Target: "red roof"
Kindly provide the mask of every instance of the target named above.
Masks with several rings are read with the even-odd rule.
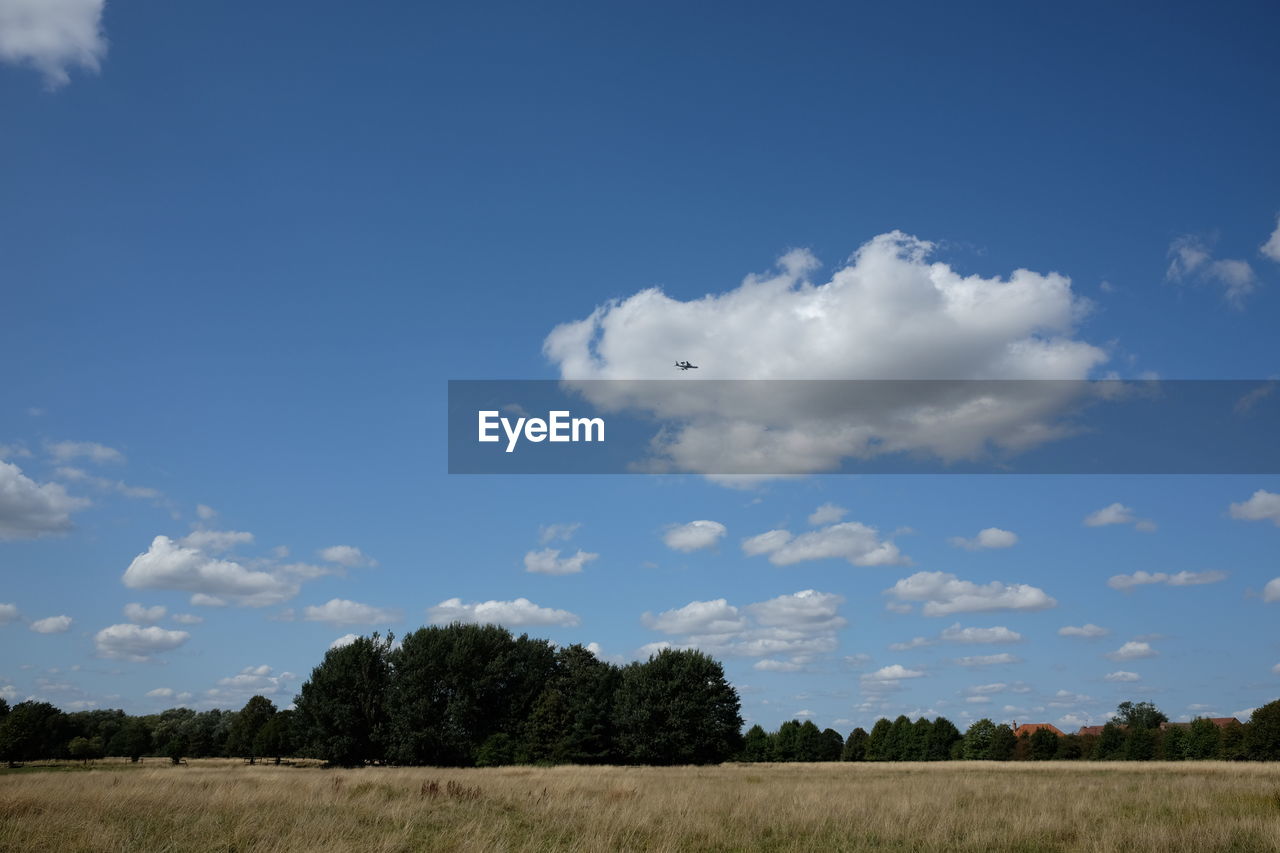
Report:
[[[1102,725],[1098,725],[1094,726],[1083,726],[1078,730],[1077,734],[1082,735],[1100,735],[1105,727]]]
[[[1038,730],[1042,729],[1046,729],[1059,736],[1064,735],[1058,728],[1049,723],[1038,723],[1034,724],[1023,724],[1014,729],[1014,735],[1019,737],[1024,733],[1029,736]]]

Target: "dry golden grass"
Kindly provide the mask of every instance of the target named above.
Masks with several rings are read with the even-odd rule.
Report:
[[[154,763],[0,773],[0,850],[206,851],[615,850],[826,850],[1029,851],[1034,850],[1145,851],[1280,850],[1280,765],[1214,763],[1018,763],[739,765],[703,768],[523,767],[498,769],[251,767],[233,761],[204,760],[183,768]]]

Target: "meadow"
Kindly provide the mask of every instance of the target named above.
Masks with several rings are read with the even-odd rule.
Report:
[[[1126,851],[1280,850],[1280,765],[1255,763],[987,762],[900,763],[741,764],[701,767],[518,767],[475,769],[397,768],[326,769],[314,766],[250,766],[228,759],[194,760],[184,767],[153,759],[139,765],[102,761],[88,767],[69,764],[0,771],[0,849],[18,851],[339,851],[728,850]]]

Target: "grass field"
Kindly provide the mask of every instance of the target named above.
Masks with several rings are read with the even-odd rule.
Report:
[[[530,767],[454,770],[430,768],[335,770],[307,767],[248,766],[227,760],[203,760],[181,768],[159,763],[0,771],[0,849],[29,851],[344,850],[934,850],[1244,851],[1280,849],[1280,765],[1214,763],[1017,763],[728,765],[708,768]]]

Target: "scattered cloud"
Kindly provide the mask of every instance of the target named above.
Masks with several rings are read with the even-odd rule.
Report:
[[[1276,262],[1280,262],[1280,216],[1278,216],[1276,226],[1265,243],[1261,245],[1259,251],[1266,257]]]
[[[158,499],[162,497],[161,492],[156,489],[147,487],[130,485],[122,481],[93,475],[79,468],[68,466],[58,466],[55,471],[57,478],[68,482],[86,485],[104,491],[117,493],[129,498],[144,499]]]
[[[864,674],[859,678],[864,686],[870,684],[891,685],[903,680],[925,677],[926,672],[919,670],[912,670],[900,664],[893,664],[881,668],[873,672]]]
[[[301,588],[296,580],[270,571],[248,568],[237,561],[217,558],[201,548],[175,542],[167,536],[158,535],[147,551],[135,557],[121,578],[125,586],[136,589],[162,589],[192,592],[191,603],[195,605],[218,606],[233,603],[254,607],[270,606],[293,598]]]
[[[937,638],[916,637],[906,643],[896,643],[889,646],[890,650],[901,651],[930,646],[940,643],[983,644],[1016,643],[1022,640],[1022,635],[1003,626],[985,628],[975,627],[962,627],[958,622],[938,633]]]
[[[0,603],[0,625],[7,624],[16,621],[20,618],[20,612],[17,606],[11,603]]]
[[[753,664],[753,669],[760,671],[783,672],[793,672],[802,671],[806,668],[803,664],[766,658],[759,660]]]
[[[323,622],[336,627],[351,625],[361,625],[372,626],[400,622],[402,615],[399,610],[382,608],[349,600],[334,598],[322,605],[305,607],[303,619],[307,621]]]
[[[746,626],[747,621],[737,608],[729,604],[725,598],[708,601],[694,601],[680,608],[665,611],[657,615],[647,612],[642,615],[641,622],[648,628],[669,634],[718,635],[741,632]]]
[[[769,555],[770,562],[779,566],[791,565],[803,561],[838,558],[859,566],[910,565],[910,559],[903,555],[892,541],[880,540],[876,529],[857,522],[842,522],[794,536],[787,530],[772,530],[742,541],[742,549],[747,556]]]
[[[347,633],[337,638],[330,644],[329,648],[332,649],[341,648],[349,645],[359,639],[361,635],[354,633]]]
[[[1247,500],[1243,502],[1230,504],[1229,511],[1231,517],[1235,519],[1254,521],[1267,520],[1280,527],[1280,494],[1272,493],[1265,490],[1259,489]]]
[[[32,622],[30,626],[30,630],[43,634],[48,634],[61,633],[65,632],[71,627],[73,620],[70,616],[64,615],[60,615],[43,618]]]
[[[33,68],[43,76],[47,90],[55,90],[70,82],[70,71],[75,68],[97,73],[109,47],[102,26],[104,0],[0,0],[0,61]]]
[[[582,525],[578,523],[555,523],[539,527],[539,543],[545,545],[555,540],[568,541]]]
[[[252,533],[241,531],[223,531],[203,529],[195,530],[178,540],[179,545],[200,550],[210,553],[222,553],[232,550],[238,546],[252,544],[255,538]]]
[[[172,614],[172,620],[179,624],[191,625],[203,623],[203,617],[194,614],[180,613]]]
[[[24,474],[18,466],[0,460],[0,541],[32,538],[68,532],[72,526],[70,514],[89,505],[87,500],[69,496],[62,485],[55,483],[38,484]]]
[[[954,574],[939,572],[919,572],[899,581],[884,592],[901,603],[923,602],[922,612],[926,616],[943,616],[959,613],[1004,610],[1038,610],[1055,607],[1058,602],[1039,588],[1025,584],[1007,584],[995,581],[983,585],[958,579]]]
[[[1268,582],[1265,586],[1263,592],[1263,598],[1264,602],[1268,603],[1280,601],[1280,576]]]
[[[80,459],[84,459],[97,464],[122,464],[126,461],[125,457],[119,450],[94,442],[60,441],[62,442],[46,442],[45,448],[56,463],[65,463]]]
[[[137,624],[145,625],[156,624],[163,620],[167,613],[167,608],[162,605],[147,607],[138,603],[128,603],[123,609],[124,616],[127,621]]]
[[[145,695],[151,698],[170,698],[175,695],[175,691],[172,688],[164,687],[148,690]]]
[[[190,637],[189,632],[168,630],[154,626],[143,627],[130,623],[113,625],[99,631],[95,637],[95,645],[99,656],[104,658],[143,662],[150,660],[156,654],[174,650],[185,643]]]
[[[671,549],[687,553],[713,546],[727,534],[727,528],[719,522],[708,520],[697,520],[681,525],[673,525],[666,530],[663,536],[664,544]]]
[[[237,675],[222,678],[217,681],[216,687],[205,691],[205,697],[215,702],[239,704],[254,695],[261,695],[265,697],[280,696],[291,697],[295,691],[294,684],[298,677],[292,672],[281,672],[277,674],[271,666],[265,665],[244,667]]]
[[[1116,661],[1126,661],[1147,658],[1157,656],[1158,652],[1146,641],[1130,641],[1125,643],[1119,648],[1104,655],[1110,659]]]
[[[1131,683],[1141,681],[1141,676],[1136,673],[1120,670],[1108,674],[1104,676],[1104,681],[1115,683]]]
[[[1157,528],[1155,522],[1149,519],[1143,519],[1136,517],[1133,510],[1129,507],[1117,502],[1094,512],[1084,518],[1083,525],[1091,527],[1096,527],[1116,525],[1132,525],[1137,530],[1144,532],[1154,532]]]
[[[1017,543],[1018,537],[1015,533],[999,528],[992,527],[981,530],[974,538],[953,537],[949,541],[953,546],[973,551],[980,550],[1009,548]]]
[[[1057,631],[1060,636],[1069,637],[1096,638],[1108,635],[1110,633],[1109,629],[1090,623],[1080,626],[1064,626]]]
[[[335,545],[321,549],[317,553],[323,561],[336,564],[348,568],[374,567],[378,565],[377,561],[362,553],[359,548],[347,545]]]
[[[524,557],[524,565],[527,572],[557,575],[580,573],[586,564],[597,559],[601,555],[579,549],[573,555],[562,558],[560,549],[546,548],[542,550],[527,552]]]
[[[954,662],[958,665],[964,667],[978,667],[1019,663],[1021,659],[1009,652],[989,655],[958,657]]]
[[[833,524],[841,521],[847,513],[846,509],[835,504],[828,502],[820,506],[811,513],[808,517],[808,523],[812,526],[820,526]]]
[[[509,627],[532,626],[552,626],[573,627],[580,624],[580,617],[568,611],[538,606],[524,597],[509,601],[490,600],[482,602],[464,603],[458,598],[447,599],[428,609],[427,613],[433,624],[445,624],[456,622],[487,624],[497,624]]]
[[[1173,282],[1196,281],[1224,287],[1224,297],[1233,307],[1241,308],[1246,297],[1256,289],[1257,277],[1249,262],[1236,259],[1215,259],[1203,241],[1191,234],[1176,239],[1169,248],[1170,264],[1166,273],[1166,279]]]
[[[1128,575],[1124,574],[1113,575],[1107,582],[1108,587],[1119,590],[1128,590],[1142,585],[1163,584],[1174,586],[1189,586],[1211,584],[1226,580],[1228,576],[1226,572],[1218,570],[1199,572],[1182,571],[1172,574],[1161,572],[1149,573],[1141,570]]]

